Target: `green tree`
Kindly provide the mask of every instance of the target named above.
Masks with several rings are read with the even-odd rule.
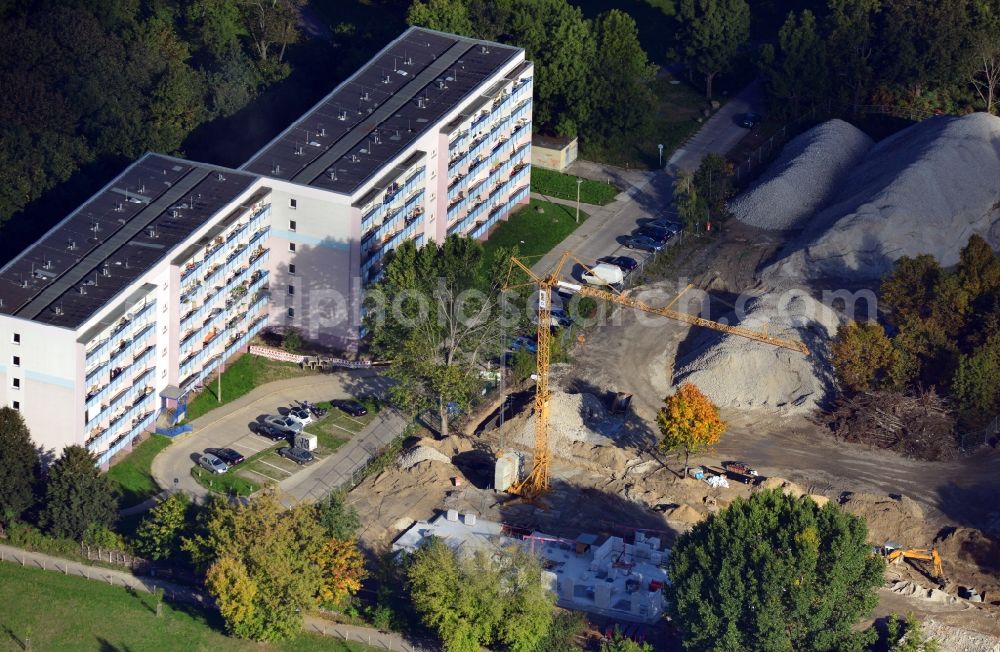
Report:
[[[526,652],[537,649],[545,639],[552,621],[553,595],[544,589],[541,583],[541,568],[536,557],[521,548],[512,547],[499,551],[477,551],[471,555],[460,557],[440,539],[434,538],[414,554],[407,564],[407,582],[413,605],[425,624],[437,632],[448,652],[477,652],[484,646],[500,643],[515,652]]]
[[[617,626],[611,638],[601,642],[601,652],[652,652],[652,646],[648,643],[638,643],[624,636]]]
[[[181,538],[185,530],[190,501],[183,492],[175,492],[153,508],[140,524],[136,532],[136,547],[140,554],[154,560],[160,560],[174,557],[180,550]]]
[[[565,136],[575,136],[580,126],[587,124],[591,111],[591,81],[595,56],[595,43],[589,23],[583,16],[581,9],[564,0],[512,0],[508,28],[502,36],[502,41],[524,47],[528,59],[533,61],[535,65],[533,119],[539,130],[553,132]]]
[[[110,527],[116,522],[118,514],[118,500],[112,481],[96,467],[97,461],[93,454],[82,446],[65,447],[61,456],[50,468],[46,485],[45,506],[41,520],[43,526],[54,536],[71,538],[80,541],[90,525]]]
[[[384,269],[384,277],[367,296],[368,313],[366,318],[376,355],[395,361],[386,374],[396,381],[389,391],[398,403],[413,411],[436,410],[440,418],[442,436],[448,436],[449,403],[466,406],[481,384],[477,364],[489,353],[495,352],[500,332],[509,325],[498,316],[501,286],[506,277],[507,255],[502,251],[495,256],[492,268],[487,269],[481,243],[470,239],[451,236],[442,244],[430,243],[418,249],[410,240],[394,250]]]
[[[305,0],[239,0],[245,27],[261,65],[273,67],[275,62],[281,63],[288,45],[296,42],[299,36],[298,28],[300,8],[305,4]]]
[[[468,36],[476,36],[476,31],[471,20],[465,0],[415,0],[410,6],[407,12],[407,23],[445,32]]]
[[[0,407],[0,522],[5,522],[9,519],[17,519],[34,503],[34,494],[39,479],[40,461],[38,451],[31,440],[29,431],[19,411],[6,407]]]
[[[887,624],[887,637],[890,647],[888,652],[940,652],[941,648],[938,642],[925,636],[922,629],[922,625],[911,612],[905,619],[901,621],[898,614],[892,613]]]
[[[957,401],[962,415],[974,422],[981,418],[987,418],[1000,412],[1000,347],[1000,333],[990,338],[987,342],[972,353],[960,355],[951,386],[952,393]]]
[[[895,262],[893,272],[882,280],[880,290],[881,309],[886,312],[892,324],[898,327],[909,320],[922,318],[929,315],[933,297],[933,289],[944,273],[932,255],[921,255],[916,257],[903,256]]]
[[[693,651],[725,650],[768,651],[773,650],[858,651],[872,638],[869,633],[854,631],[854,624],[877,604],[876,588],[883,582],[884,560],[871,554],[865,522],[830,503],[821,508],[813,501],[798,499],[774,489],[751,495],[748,499],[736,498],[731,505],[679,537],[673,548],[668,567],[670,583],[666,589],[673,619],[685,633],[684,648]]]
[[[581,649],[577,642],[577,638],[584,634],[587,628],[587,619],[581,611],[559,611],[554,617],[545,637],[538,645],[537,652],[577,652]]]
[[[286,511],[273,491],[266,490],[243,503],[213,502],[203,531],[185,542],[185,546],[195,550],[198,556],[211,560],[206,576],[206,586],[216,601],[230,634],[242,638],[261,641],[274,641],[295,637],[302,629],[302,610],[313,605],[323,583],[323,570],[313,561],[319,558],[327,540],[311,506],[302,505]]]
[[[665,398],[665,406],[658,411],[656,419],[662,438],[659,444],[660,450],[666,453],[684,453],[684,476],[687,477],[689,456],[703,452],[717,443],[726,429],[726,425],[719,416],[718,408],[694,384],[684,383],[672,396]]]
[[[797,117],[803,104],[814,104],[828,98],[828,69],[825,40],[818,31],[815,17],[811,11],[803,10],[798,18],[791,12],[779,32],[779,48],[776,53],[772,44],[765,44],[762,50],[762,59],[765,65],[765,77],[768,94],[777,101],[777,110]]]
[[[229,53],[240,49],[239,38],[248,34],[241,10],[239,0],[192,0],[187,8],[187,19],[199,42],[214,58],[220,59]]]
[[[862,322],[850,321],[839,329],[831,351],[831,357],[836,376],[842,388],[852,392],[868,391],[875,388],[888,377],[895,362],[896,352],[882,325],[873,321]]]
[[[1000,285],[1000,259],[993,250],[985,239],[978,235],[972,235],[967,244],[961,251],[957,272],[962,290],[972,297],[978,297],[995,289]]]
[[[354,538],[360,527],[359,515],[354,508],[345,503],[346,493],[339,491],[334,491],[316,504],[317,521],[328,536],[340,540],[346,540]]]
[[[679,21],[676,37],[679,47],[673,54],[697,73],[704,77],[706,98],[712,99],[712,86],[714,77],[731,69],[741,49],[749,38],[750,10],[747,0],[681,0],[678,13]]]
[[[878,38],[877,14],[881,11],[882,0],[828,0],[828,13],[824,21],[828,57],[827,62],[831,67],[830,82],[834,85],[833,94],[840,104],[848,104],[856,110],[871,87],[874,75],[873,58]]]
[[[704,157],[695,172],[692,181],[696,196],[700,198],[699,203],[707,206],[710,217],[717,219],[726,219],[729,215],[726,203],[734,194],[732,174],[732,166],[725,157],[717,154],[711,153]]]
[[[694,174],[688,171],[682,171],[675,180],[673,184],[673,196],[678,215],[687,226],[696,228],[708,218],[708,208],[706,202],[699,192],[694,180]]]
[[[299,353],[302,351],[303,341],[299,330],[295,328],[289,328],[284,331],[282,339],[282,348],[290,353]]]
[[[604,143],[648,133],[656,107],[656,98],[652,90],[652,84],[655,79],[657,67],[649,63],[645,52],[640,45],[636,23],[630,15],[620,10],[614,10],[599,15],[592,28],[596,45],[596,58],[591,78],[591,87],[594,109],[586,126],[587,139]]]

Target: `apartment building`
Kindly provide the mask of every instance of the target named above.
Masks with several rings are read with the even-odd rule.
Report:
[[[442,242],[451,233],[485,239],[491,228],[529,197],[532,67],[519,49],[412,27],[237,170],[150,153],[144,156],[0,270],[0,403],[21,410],[37,443],[57,453],[68,444],[86,445],[104,466],[165,412],[174,409],[264,328],[295,326],[308,338],[350,350],[363,334],[360,315],[365,288],[379,279],[386,254],[405,240]]]

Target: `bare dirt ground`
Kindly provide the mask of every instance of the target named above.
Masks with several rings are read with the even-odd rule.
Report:
[[[441,442],[429,437],[419,442],[453,460],[451,464],[429,458],[409,468],[395,467],[365,481],[349,495],[352,504],[367,517],[361,543],[374,550],[382,550],[413,521],[432,517],[436,510],[454,508],[522,528],[573,538],[581,532],[628,534],[635,528],[657,530],[669,541],[708,514],[754,489],[733,481],[728,488],[710,488],[704,481],[677,477],[678,461],[669,459],[670,471],[655,454],[655,414],[669,390],[675,359],[707,336],[664,318],[616,312],[609,321],[588,330],[585,341],[572,350],[573,364],[553,366],[553,440],[553,488],[540,507],[492,491],[492,461],[499,450],[531,451],[532,422],[530,401],[522,401],[524,409],[498,429],[490,415],[499,404],[483,405],[461,433]],[[779,476],[792,482],[788,489],[837,501],[869,522],[870,542],[879,545],[890,540],[910,549],[937,546],[943,555],[947,594],[942,592],[919,560],[891,566],[875,617],[908,612],[934,620],[947,649],[977,649],[978,639],[964,629],[1000,637],[1000,545],[971,528],[1000,533],[1000,452],[988,448],[957,460],[929,463],[904,458],[889,452],[837,441],[807,417],[790,417],[766,411],[723,411],[730,428],[713,454],[690,460],[694,464],[717,465],[724,459],[745,459],[765,476]],[[719,319],[742,291],[753,291],[753,271],[781,245],[781,236],[738,225],[717,238],[686,246],[645,301],[664,306],[688,282],[711,291],[711,318]],[[610,391],[633,393],[631,413],[617,421],[602,411]],[[987,597],[980,605],[953,597],[960,586],[973,586]],[[698,305],[681,301],[678,308],[696,313]],[[581,401],[579,394],[595,396]]]

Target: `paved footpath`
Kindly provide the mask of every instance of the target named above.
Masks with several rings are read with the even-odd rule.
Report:
[[[249,425],[265,414],[274,414],[278,406],[286,406],[296,399],[316,402],[382,392],[386,387],[386,380],[371,369],[305,375],[273,382],[256,388],[247,394],[191,422],[193,432],[179,437],[154,458],[151,468],[152,476],[161,488],[173,489],[175,485],[198,501],[206,499],[210,492],[194,480],[190,471],[199,454],[209,447],[233,447],[245,454],[253,450],[237,444],[253,437],[261,441],[257,445],[258,449],[274,444],[250,432]],[[342,465],[352,473],[360,451],[375,450],[401,432],[405,424],[392,418],[388,409],[337,451],[292,477],[301,476],[325,482],[334,482],[335,474],[331,472]],[[281,483],[281,488],[290,492],[292,497],[300,499],[313,495],[317,485],[303,482]]]

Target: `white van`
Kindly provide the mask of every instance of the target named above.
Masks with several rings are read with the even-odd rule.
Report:
[[[584,271],[581,276],[581,280],[590,285],[618,285],[622,283],[624,279],[623,271],[617,266],[606,263],[600,263],[592,268],[588,271]]]

